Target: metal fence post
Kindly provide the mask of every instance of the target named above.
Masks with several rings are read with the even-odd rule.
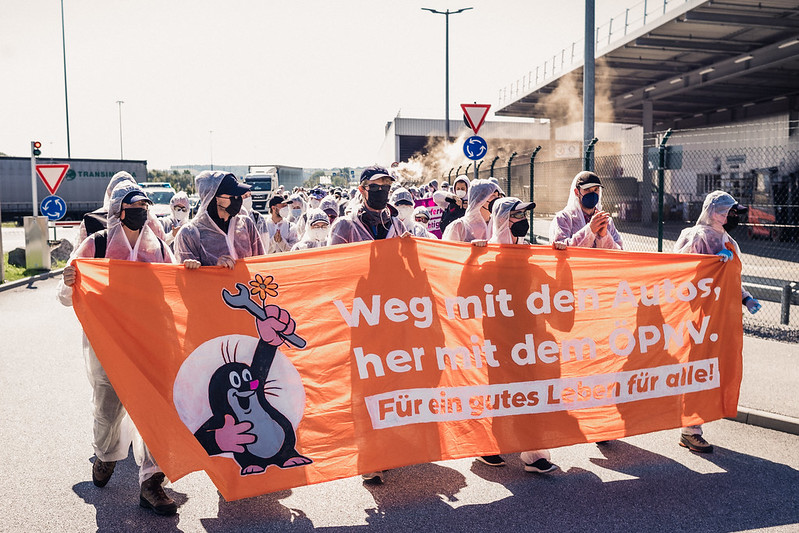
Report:
[[[598,142],[598,138],[594,137],[589,143],[586,149],[584,157],[584,161],[583,170],[588,171],[593,171],[593,157],[592,157],[595,144]]]
[[[658,147],[658,252],[662,252],[663,238],[664,212],[663,214],[664,194],[665,173],[666,155],[666,145],[672,132],[671,127],[665,134]]]
[[[494,156],[496,157],[492,160],[490,170],[490,176],[488,177],[493,177],[494,175],[494,170],[496,161],[499,159],[499,156]]]
[[[783,288],[781,300],[781,316],[780,323],[784,325],[788,325],[790,321],[790,308],[791,306],[793,293],[799,285],[797,282],[792,282],[784,285]]]
[[[507,165],[507,188],[506,195],[511,196],[511,168],[512,162],[517,153],[515,150],[510,156]]]
[[[479,177],[479,171],[480,167],[485,160],[483,159],[482,159],[475,165],[474,174],[474,179],[478,179]]]
[[[535,149],[531,155],[530,160],[529,183],[529,201],[534,203],[534,162],[537,154],[541,149],[540,145],[535,148]],[[538,244],[533,230],[534,220],[534,208],[529,210],[530,218],[530,224],[529,235],[531,244]]]

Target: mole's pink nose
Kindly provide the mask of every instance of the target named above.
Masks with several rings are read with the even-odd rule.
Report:
[[[255,390],[258,388],[259,382],[258,380],[252,380],[250,383],[250,388],[251,390]]]

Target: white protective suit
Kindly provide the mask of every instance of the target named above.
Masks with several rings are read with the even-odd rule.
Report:
[[[124,460],[128,455],[128,450],[132,443],[135,457],[140,467],[139,484],[161,470],[135,429],[87,338],[84,333],[82,343],[88,378],[93,391],[93,445],[96,457],[105,462]],[[134,246],[130,245],[119,218],[123,198],[132,191],[142,191],[137,184],[122,179],[112,192],[109,203],[107,239],[105,257],[111,259],[158,263],[174,263],[175,259],[169,247],[158,238],[148,224],[143,227]],[[94,233],[84,240],[73,252],[68,264],[79,258],[95,258],[95,242],[100,233]],[[72,306],[73,288],[60,281],[57,290],[57,296],[62,305]]]
[[[160,219],[165,234],[164,241],[171,246],[177,234],[173,234],[173,230],[180,227],[189,221],[189,217],[190,205],[188,196],[183,190],[175,194],[170,200],[170,207],[172,214],[166,217]],[[175,208],[179,206],[184,207],[186,211],[179,211]]]
[[[555,215],[550,224],[549,233],[550,242],[561,242],[569,246],[610,249],[623,249],[623,244],[621,238],[611,217],[607,226],[607,231],[604,237],[600,237],[592,232],[589,224],[590,220],[582,210],[579,197],[574,192],[578,179],[576,175],[572,182],[569,196],[566,207]],[[601,210],[601,188],[599,189],[600,202],[595,206],[595,210]]]
[[[453,183],[449,190],[437,190],[432,195],[433,200],[437,206],[444,210],[448,209],[451,203],[447,202],[447,198],[453,199],[457,197],[457,194],[455,190],[455,185],[459,182],[465,183],[466,187],[467,198],[470,185],[470,179],[465,175],[457,177],[453,182]]]
[[[724,230],[723,225],[726,221],[729,210],[737,203],[733,197],[725,192],[716,190],[708,194],[703,203],[702,211],[694,227],[683,229],[674,245],[673,252],[679,253],[717,254],[726,248],[727,243],[733,246],[735,254],[741,257],[740,249],[736,241]],[[742,301],[752,295],[742,287]]]
[[[289,251],[299,240],[297,225],[284,218],[278,222],[274,222],[271,214],[266,216],[266,227],[267,231],[263,236],[265,243],[267,254],[271,254]],[[278,230],[280,231],[281,241],[277,243],[274,238]]]
[[[514,205],[521,200],[514,197],[503,197],[496,200],[492,208],[492,215],[493,231],[489,243],[506,244],[525,244],[524,237],[514,237],[511,233],[509,226],[510,214]],[[550,462],[551,458],[550,452],[545,449],[521,452],[520,456],[522,461],[526,464],[531,464],[542,458]]]
[[[334,245],[371,240],[375,240],[375,236],[370,228],[365,225],[359,216],[366,208],[361,196],[351,200],[348,207],[349,213],[339,217],[333,223],[328,240],[328,245]],[[385,238],[399,237],[404,234],[406,230],[404,225],[396,216],[396,210],[389,204],[380,213],[381,224],[388,230]]]
[[[468,193],[468,205],[464,216],[454,221],[448,225],[442,237],[443,241],[451,241],[470,242],[474,240],[490,240],[492,230],[491,226],[484,221],[480,210],[494,192],[499,192],[497,185],[489,180],[477,179],[471,183]]]
[[[308,249],[326,246],[330,228],[328,215],[320,209],[316,208],[311,208],[306,213],[306,227],[302,238],[292,247],[291,251]],[[323,232],[311,227],[313,223],[318,223],[320,220],[328,224]]]
[[[290,221],[295,224],[298,233],[298,237],[302,237],[306,224],[306,217],[305,215],[308,209],[307,201],[301,193],[294,193],[288,198],[291,202],[291,214]]]
[[[427,238],[437,238],[429,232],[426,227],[416,222],[415,217],[414,201],[410,191],[402,187],[398,187],[391,196],[390,203],[398,210],[398,217],[405,227],[413,236]],[[397,205],[401,201],[406,202],[405,205]],[[406,203],[410,201],[410,206]]]
[[[188,259],[198,260],[202,266],[216,266],[220,256],[229,255],[235,260],[264,254],[262,241],[254,224],[248,215],[241,213],[230,218],[228,232],[224,233],[208,213],[208,206],[214,198],[217,190],[226,173],[219,171],[203,171],[195,177],[196,188],[200,197],[200,204],[196,216],[180,230],[174,242],[175,253],[180,263]]]
[[[509,223],[510,221],[510,214],[513,210],[513,206],[520,202],[520,199],[513,197],[503,197],[496,200],[492,208],[491,223],[492,221],[492,235],[488,243],[511,244],[529,244],[524,237],[514,237],[511,232]]]

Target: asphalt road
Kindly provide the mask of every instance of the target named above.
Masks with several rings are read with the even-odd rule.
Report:
[[[0,415],[1,531],[285,531],[318,529],[328,531],[546,531],[647,531],[658,532],[691,531],[720,532],[753,530],[799,532],[799,436],[723,420],[704,425],[707,438],[717,446],[714,455],[696,455],[678,446],[676,429],[624,439],[602,446],[584,444],[551,451],[561,471],[548,476],[525,473],[517,456],[507,456],[509,466],[496,469],[467,459],[405,467],[390,472],[386,485],[369,487],[356,477],[233,502],[224,502],[204,473],[194,473],[171,484],[166,490],[181,506],[176,517],[159,517],[138,506],[137,468],[132,457],[120,463],[109,484],[100,490],[91,483],[91,432],[90,391],[83,368],[80,327],[71,308],[62,307],[55,299],[56,279],[50,279],[0,293]],[[780,380],[779,368],[772,375]]]

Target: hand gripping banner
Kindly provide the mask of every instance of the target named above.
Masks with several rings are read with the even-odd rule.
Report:
[[[561,252],[545,246],[502,245],[483,247],[413,238],[399,238],[239,260],[234,271],[215,266],[192,271],[179,266],[92,259],[79,260],[74,303],[79,320],[123,403],[165,474],[173,481],[193,471],[205,470],[227,500],[407,465],[446,459],[547,448],[617,438],[735,416],[742,370],[741,264],[737,258],[724,264],[714,256],[643,253],[570,248]]]

